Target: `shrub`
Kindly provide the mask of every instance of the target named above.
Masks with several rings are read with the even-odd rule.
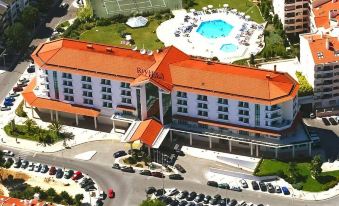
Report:
[[[112,23],[110,19],[104,18],[100,18],[96,20],[96,26],[107,26],[111,24]]]
[[[307,80],[306,77],[302,75],[302,73],[297,71],[296,74],[296,75],[298,79],[299,85],[300,83],[300,87],[299,89],[298,94],[300,97],[305,96],[313,95],[313,89],[312,87]]]
[[[65,31],[65,29],[61,27],[57,27],[56,30],[57,32],[61,33]]]
[[[17,116],[22,117],[27,117],[27,113],[23,110],[24,102],[23,101],[17,106],[19,107],[17,107],[15,112]]]
[[[301,183],[297,183],[292,185],[293,187],[294,188],[298,190],[302,190],[303,188],[303,184]]]
[[[137,159],[133,156],[131,156],[123,160],[125,164],[136,164],[137,163]]]
[[[143,164],[139,163],[134,166],[142,168],[143,166]]]

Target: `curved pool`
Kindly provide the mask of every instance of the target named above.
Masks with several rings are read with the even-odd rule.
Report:
[[[231,31],[232,31],[233,27],[232,25],[222,20],[214,20],[210,21],[206,21],[201,23],[196,31],[198,33],[204,37],[206,38],[213,39],[217,38],[224,37],[228,36]]]
[[[221,51],[226,52],[233,52],[237,50],[239,48],[234,44],[223,44],[220,49]]]

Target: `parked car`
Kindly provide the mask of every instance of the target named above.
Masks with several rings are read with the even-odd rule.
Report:
[[[169,174],[169,179],[178,180],[183,180],[184,178],[179,174],[171,174],[170,176]]]
[[[46,165],[43,165],[40,172],[43,173],[47,173],[49,169],[48,165],[44,164]]]
[[[118,151],[113,154],[114,158],[118,158],[124,156],[128,155],[127,154],[125,151],[121,150],[122,151]]]
[[[203,201],[204,204],[208,204],[209,202],[212,198],[210,195],[206,195]]]
[[[26,160],[22,160],[21,168],[26,169],[28,166],[29,162]]]
[[[35,65],[32,63],[31,62],[27,68],[27,72],[30,73],[34,73],[35,71]]]
[[[243,190],[238,186],[232,186],[230,189],[234,191],[236,191],[240,192]]]
[[[42,167],[43,166],[39,163],[35,165],[34,172],[40,172]]]
[[[16,159],[13,166],[15,168],[20,168],[21,164],[21,159]]]
[[[156,192],[156,188],[154,187],[149,187],[145,190],[146,194],[150,195],[151,194],[152,194]]]
[[[159,172],[151,172],[151,174],[153,177],[164,178],[165,177],[163,173]]]
[[[83,176],[81,172],[79,171],[75,171],[72,176],[71,179],[74,180],[78,180],[82,178]]]
[[[193,191],[191,193],[190,192],[186,198],[187,201],[193,201],[197,195],[197,193]]]
[[[118,163],[114,163],[112,167],[113,169],[117,169],[120,170],[120,165]]]
[[[179,193],[178,189],[174,188],[175,189],[171,189],[168,194],[168,196],[173,196]]]
[[[74,171],[72,170],[67,170],[66,172],[65,170],[64,177],[66,179],[70,179],[73,175]]]
[[[229,206],[236,206],[237,204],[237,200],[233,199],[232,199],[229,204]]]
[[[155,196],[158,197],[165,194],[167,192],[163,189],[159,189],[155,192]]]
[[[176,164],[175,167],[178,171],[182,173],[186,173],[186,171],[180,164]]]
[[[276,185],[275,188],[275,192],[277,193],[281,193],[281,189],[279,185]]]
[[[98,199],[103,200],[105,200],[107,195],[106,194],[104,191],[100,191],[98,197]]]
[[[243,179],[242,179],[239,181],[242,187],[244,188],[248,188],[248,186],[247,182]]]
[[[56,177],[57,179],[61,179],[63,177],[63,173],[64,173],[62,169],[60,168],[58,168],[56,172]]]
[[[95,184],[93,180],[91,178],[87,178],[89,179],[86,179],[86,181],[80,182],[83,184],[80,184],[81,188],[85,188],[89,186],[90,185],[94,185]]]
[[[35,166],[36,165],[32,162],[30,162],[28,166],[28,171],[33,171]]]
[[[194,201],[198,203],[203,201],[205,197],[205,195],[201,193],[199,194],[195,197]]]
[[[103,206],[103,201],[101,199],[97,199],[96,202],[96,206]]]
[[[25,82],[19,82],[18,81],[17,86],[22,87],[26,87],[28,84]]]
[[[181,202],[177,205],[180,206],[187,206],[188,202],[185,200],[184,200],[180,201]]]
[[[114,198],[115,197],[115,193],[112,188],[109,188],[108,191],[108,197],[110,198]]]
[[[5,106],[2,106],[0,110],[3,111],[7,111],[11,110],[11,107],[9,106],[3,105]]]
[[[14,86],[16,87],[13,87],[13,92],[22,92],[23,91],[23,87],[18,86]]]
[[[9,97],[18,97],[20,94],[16,92],[10,92],[9,95]]]
[[[139,173],[139,174],[147,176],[151,176],[152,174],[150,170],[141,170]]]
[[[4,156],[9,156],[13,157],[14,155],[14,153],[12,151],[8,150],[3,150],[0,152],[2,152]]]
[[[270,183],[267,183],[268,192],[273,193],[275,192],[274,186]]]
[[[261,181],[260,180],[259,184],[261,191],[267,191],[267,187],[265,183]]]
[[[177,196],[178,199],[185,199],[188,195],[189,194],[188,191],[184,190],[185,191],[181,191]]]
[[[284,195],[289,195],[290,193],[287,187],[283,186],[282,188],[281,186],[281,189]]]
[[[179,201],[175,199],[176,200],[173,200],[170,204],[170,206],[178,206],[180,202]]]
[[[331,125],[330,121],[326,118],[324,116],[322,119],[323,123],[327,126]]]
[[[225,183],[221,183],[217,185],[219,186],[218,187],[222,189],[229,189],[229,187],[230,189],[229,184]]]
[[[253,190],[259,190],[260,189],[258,183],[255,181],[251,181],[251,183]]]
[[[29,79],[23,77],[18,80],[20,83],[28,83],[29,81]]]
[[[5,101],[12,102],[16,101],[15,100],[15,98],[13,97],[7,97],[6,96]]]
[[[55,175],[56,173],[56,168],[53,166],[52,166],[49,171],[49,175]]]
[[[123,166],[125,167],[121,167],[121,171],[130,173],[134,173],[136,171],[131,167]]]
[[[9,107],[14,105],[12,101],[4,101],[4,105],[5,107]]]
[[[336,125],[338,125],[337,121],[332,117],[330,117],[329,120],[331,124],[335,126]]]
[[[215,181],[208,181],[207,184],[208,186],[217,187],[218,187],[218,183]]]
[[[89,184],[91,185],[87,185],[84,189],[86,192],[93,191],[97,189],[94,185],[95,184]]]

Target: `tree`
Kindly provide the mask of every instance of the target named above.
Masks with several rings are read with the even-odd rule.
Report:
[[[61,122],[57,121],[53,121],[48,127],[51,131],[55,133],[56,137],[59,138],[61,133],[63,129],[63,125],[59,123]]]
[[[36,8],[32,6],[26,6],[22,12],[20,20],[26,27],[31,28],[33,27],[38,19],[39,15],[39,10]]]
[[[152,200],[148,199],[150,200],[145,200],[139,205],[142,206],[165,206],[167,205],[163,202],[159,200],[155,199],[156,200]]]
[[[11,132],[15,132],[16,130],[16,124],[15,119],[12,119],[10,122],[10,124]]]
[[[292,182],[292,183],[296,183],[297,181],[298,173],[297,168],[297,164],[294,162],[290,162],[289,165],[288,169],[290,178]]]
[[[56,194],[57,196],[57,194],[54,188],[50,188],[46,191],[49,197],[54,197]]]
[[[33,129],[36,125],[36,122],[35,121],[31,119],[27,119],[24,123],[27,128],[27,130],[30,134],[31,133]]]
[[[55,0],[39,0],[35,1],[37,2],[36,6],[39,10],[40,12],[44,12],[48,10],[53,4],[53,1]]]
[[[250,59],[250,64],[253,65],[255,64],[255,58],[254,54],[251,54]]]
[[[273,23],[275,27],[276,27],[279,22],[279,18],[277,14],[275,14],[273,18]]]
[[[315,179],[317,179],[320,175],[322,171],[322,168],[321,167],[323,162],[322,161],[320,156],[318,155],[316,155],[311,162],[311,176]]]
[[[82,194],[79,194],[75,195],[75,204],[76,206],[80,206],[81,205],[81,201],[84,199],[84,195]]]
[[[61,135],[60,136],[63,140],[63,146],[66,147],[67,146],[66,141],[74,139],[74,134],[70,132],[66,132]]]
[[[16,22],[5,30],[4,34],[6,47],[11,51],[18,51],[24,48],[26,45],[28,41],[28,36],[25,28],[22,23],[18,22]]]
[[[77,15],[78,19],[82,20],[80,21],[85,21],[85,22],[89,20],[93,17],[93,11],[92,7],[88,5],[88,6],[80,8],[79,10],[78,8]]]
[[[46,134],[45,133],[43,129],[39,127],[37,130],[35,135],[36,135],[38,142],[44,146],[46,146],[47,142]]]

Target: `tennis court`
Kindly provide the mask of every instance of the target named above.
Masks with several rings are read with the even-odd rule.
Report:
[[[91,0],[91,3],[95,14],[100,17],[107,17],[112,16],[118,14],[123,14],[128,15],[132,13],[147,11],[153,11],[165,9],[167,8],[172,9],[178,9],[182,8],[182,5],[181,0]]]

